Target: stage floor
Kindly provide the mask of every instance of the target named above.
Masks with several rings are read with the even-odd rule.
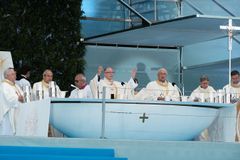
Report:
[[[83,148],[113,148],[115,151],[117,157],[126,157],[130,160],[187,160],[198,160],[202,159],[207,160],[239,160],[240,154],[240,143],[211,142],[187,141],[158,141],[124,140],[95,139],[66,138],[45,138],[23,137],[6,137],[2,136],[0,139],[0,145],[23,146],[46,146],[63,147],[76,148],[74,147]]]

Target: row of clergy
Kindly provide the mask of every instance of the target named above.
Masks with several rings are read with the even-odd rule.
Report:
[[[101,98],[102,96],[103,87],[106,87],[106,98],[122,98],[124,97],[130,99],[134,97],[139,97],[140,99],[144,99],[147,97],[153,100],[166,100],[167,98],[173,100],[179,100],[180,95],[177,86],[167,81],[167,70],[163,68],[159,69],[157,76],[157,80],[150,82],[146,87],[146,91],[140,91],[138,94],[134,95],[133,90],[137,87],[137,83],[134,79],[136,74],[136,70],[133,70],[129,82],[125,83],[121,83],[113,80],[113,76],[114,72],[112,68],[108,67],[103,70],[103,68],[99,66],[96,76],[90,81],[90,85],[87,84],[85,76],[82,74],[77,74],[75,77],[75,89],[71,93],[70,98]],[[18,108],[19,104],[24,102],[24,91],[20,88],[29,88],[30,84],[27,79],[26,75],[16,83],[16,73],[13,68],[9,68],[4,71],[4,79],[1,83],[0,88],[0,135],[15,135],[14,116],[14,112],[15,108]],[[49,89],[50,85],[53,81],[53,74],[51,70],[48,69],[43,72],[43,80],[34,84],[33,87],[33,93],[39,89],[44,90],[44,98],[49,97]],[[193,99],[196,99],[198,94],[196,93],[204,93],[205,99],[212,92],[216,92],[212,87],[208,85],[209,81],[207,77],[202,77],[200,80],[200,85],[197,89],[193,91],[192,95]],[[240,87],[240,76],[238,71],[232,71],[231,78],[232,83],[223,87],[234,93],[236,93],[239,99]],[[61,92],[58,86],[56,84],[56,93],[58,98],[60,96]],[[101,79],[100,76],[104,70],[104,79]],[[119,92],[121,88],[123,92]],[[118,94],[120,93],[124,95]]]
[[[138,85],[138,81],[135,79],[136,75],[136,70],[132,70],[131,76],[129,82],[119,82],[113,80],[114,71],[110,66],[104,69],[100,65],[95,76],[88,85],[86,81],[86,77],[82,74],[77,74],[74,79],[75,85],[71,86],[75,89],[71,91],[69,98],[103,98],[103,88],[106,87],[105,96],[106,99],[125,99],[148,100],[163,100],[170,101],[168,100],[176,101],[180,101],[181,92],[175,83],[170,83],[167,79],[167,70],[164,68],[159,69],[157,75],[157,80],[151,82],[147,84],[146,88],[142,89],[140,92],[136,93],[135,89]],[[37,97],[36,93],[40,90],[44,91],[43,92],[42,98],[51,97],[64,97],[64,93],[59,88],[56,84],[56,95],[50,95],[51,93],[49,90],[50,86],[53,81],[53,74],[51,70],[48,69],[43,72],[43,80],[34,84],[33,87],[32,92],[35,98]],[[209,80],[207,76],[200,76],[200,84],[191,94],[189,98],[190,101],[199,101],[203,102],[208,101],[211,96],[215,96],[216,91],[209,84]],[[236,98],[240,98],[240,79],[239,72],[235,70],[231,72],[231,85],[227,85],[223,87],[223,91],[224,90],[231,94]],[[19,81],[16,81],[20,88],[27,88],[24,86],[31,86],[27,79],[27,75],[23,76]],[[104,73],[104,77],[102,80],[101,78],[102,71]]]

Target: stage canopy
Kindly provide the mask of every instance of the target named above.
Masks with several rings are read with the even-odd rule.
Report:
[[[180,47],[206,41],[222,38],[227,36],[227,30],[220,30],[220,25],[228,25],[229,18],[233,19],[233,26],[240,26],[240,17],[229,17],[218,16],[196,15],[182,17],[166,21],[155,23],[150,26],[140,27],[119,31],[97,36],[84,39],[86,43],[97,44],[101,44],[110,45],[108,44],[117,45],[135,45],[143,46],[176,47]]]

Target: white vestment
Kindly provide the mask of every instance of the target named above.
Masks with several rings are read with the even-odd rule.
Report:
[[[144,98],[141,99],[153,100],[157,100],[160,96],[161,97],[165,98],[165,100],[179,101],[180,95],[178,90],[176,86],[174,87],[171,83],[166,81],[164,84],[160,82],[157,80],[158,81],[153,81],[148,83],[145,90]]]
[[[216,92],[213,87],[209,86],[205,89],[200,86],[198,86],[191,94],[189,98],[190,101],[198,100],[203,102],[208,101],[206,102],[210,102],[211,97],[211,95],[213,99],[214,95]],[[205,130],[201,132],[201,133],[196,139],[196,140],[205,141],[209,140],[209,133],[208,129],[205,129]]]
[[[98,75],[97,75],[90,81],[90,85],[92,92],[94,98],[102,98],[103,92],[103,87],[106,87],[106,99],[112,99],[110,98],[117,99],[132,99],[134,94],[134,88],[137,86],[132,78],[130,79],[128,83],[121,83],[117,81],[110,81],[105,78],[98,81]]]
[[[31,85],[29,81],[25,78],[21,78],[20,80],[16,81],[16,84],[18,84],[18,86],[22,89],[27,86],[30,88],[31,88]],[[23,76],[23,75],[22,74],[22,76]]]
[[[15,128],[15,112],[16,108],[18,108],[20,103],[18,100],[18,96],[21,95],[23,95],[23,93],[19,86],[7,80],[5,80],[1,83],[0,90],[0,131],[0,135],[14,135],[16,131]]]
[[[80,89],[76,88],[77,89],[72,90],[70,95],[69,98],[93,98],[92,92],[89,85],[86,85],[84,89]]]
[[[48,98],[50,97],[49,92],[50,94],[49,89],[49,84],[46,83],[42,81],[34,83],[33,88],[33,96],[35,100]],[[61,97],[61,91],[58,85],[56,85],[56,97]],[[37,90],[39,90],[39,88],[42,92],[43,90],[43,97],[41,98],[37,98]]]
[[[212,95],[213,97],[216,92],[213,87],[209,86],[205,89],[203,88],[201,88],[201,86],[197,87],[191,94],[189,99],[191,100],[189,101],[195,101],[193,100],[197,99],[204,102],[207,101],[209,102],[210,100],[210,98]]]
[[[232,96],[232,98],[240,98],[240,84],[235,86],[231,85],[230,87],[229,84],[225,86],[223,87],[225,88],[223,88],[226,92],[231,94]]]

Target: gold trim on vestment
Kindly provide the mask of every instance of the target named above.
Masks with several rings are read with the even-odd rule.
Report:
[[[46,88],[48,89],[49,88],[49,84],[47,83],[43,80],[41,81],[42,85],[42,90],[44,86]]]
[[[11,81],[7,79],[5,79],[1,82],[4,82],[14,87],[16,91],[16,93],[19,97],[21,94],[20,90],[16,87],[16,84]]]
[[[231,83],[231,87],[236,88],[240,88],[240,83],[236,84]]]
[[[118,97],[118,89],[116,85],[113,80],[111,81],[107,80],[109,79],[104,78],[104,82],[105,81],[107,85],[109,85],[114,88],[115,88],[114,100],[115,99],[119,98]],[[110,89],[111,89],[111,88],[110,87]]]
[[[163,82],[162,82],[158,80],[156,80],[157,84],[163,87],[168,88],[168,82],[167,81]]]
[[[156,80],[156,83],[160,86],[165,88],[165,90],[163,90],[164,96],[167,96],[169,92],[168,83],[167,81],[163,82],[162,82],[158,80]]]

